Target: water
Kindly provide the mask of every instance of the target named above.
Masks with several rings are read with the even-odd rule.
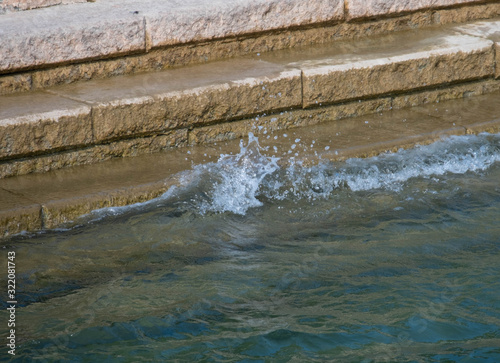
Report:
[[[452,362],[500,362],[500,134],[474,136],[453,137],[431,145],[373,158],[302,165],[301,160],[266,155],[252,135],[239,154],[222,156],[219,161],[196,166],[180,176],[183,187],[174,187],[159,199],[130,207],[104,209],[91,214],[62,230],[13,237],[5,243],[4,253],[16,250],[18,293],[16,362],[135,362],[140,361],[199,362]],[[5,305],[0,320],[7,321]],[[1,354],[8,360],[5,345]]]

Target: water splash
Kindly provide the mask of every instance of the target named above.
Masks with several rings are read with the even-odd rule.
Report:
[[[482,134],[467,136],[454,136],[430,145],[421,146],[411,149],[364,159],[358,158],[353,158],[341,163],[335,162],[322,161],[311,167],[306,167],[299,161],[292,161],[288,167],[279,173],[279,180],[269,181],[264,192],[266,196],[271,199],[282,200],[290,198],[312,200],[329,198],[341,189],[348,189],[355,192],[382,189],[397,191],[404,187],[409,180],[416,178],[438,177],[448,173],[461,174],[486,170],[495,163],[500,161],[500,135]]]
[[[318,163],[313,166],[306,166],[296,157],[285,159],[267,156],[257,137],[250,133],[248,143],[240,142],[240,152],[235,155],[221,155],[218,161],[194,166],[192,170],[186,171],[177,176],[180,186],[172,188],[163,195],[155,200],[133,206],[114,208],[107,208],[93,213],[94,217],[112,216],[134,210],[154,207],[166,203],[175,203],[181,210],[200,214],[229,212],[240,215],[246,214],[248,209],[263,206],[263,199],[279,201],[286,200],[314,200],[331,198],[333,194],[346,189],[355,192],[382,189],[397,191],[404,187],[409,180],[416,178],[438,177],[448,173],[461,174],[486,170],[495,163],[500,162],[500,134],[487,134],[460,136],[453,136],[433,144],[365,159],[353,158],[343,162],[332,162],[318,159]],[[278,166],[280,160],[284,166]]]
[[[412,178],[436,176],[441,176],[447,173],[460,174],[485,170],[496,162],[500,161],[500,134],[495,135],[483,134],[467,136],[453,136],[441,141],[425,146],[419,146],[413,149],[403,150],[393,154],[387,154],[367,159],[348,159],[344,166],[338,169],[338,178],[344,180],[351,190],[356,191],[383,188],[397,190],[406,182]]]
[[[212,179],[214,183],[207,192],[207,198],[203,202],[199,204],[199,211],[203,214],[210,212],[229,212],[244,215],[249,208],[261,206],[263,204],[257,198],[264,179],[276,172],[280,168],[277,164],[278,158],[264,156],[261,152],[261,148],[257,138],[250,132],[247,147],[240,141],[240,152],[236,155],[222,155],[219,159],[217,163],[205,165],[200,167],[204,170],[209,169]]]

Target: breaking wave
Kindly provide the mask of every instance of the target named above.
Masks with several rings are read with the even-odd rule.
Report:
[[[264,199],[274,200],[299,199],[327,199],[340,190],[347,189],[355,192],[381,188],[396,191],[402,189],[410,179],[436,177],[451,173],[456,174],[483,171],[500,161],[500,134],[484,134],[463,136],[453,136],[429,145],[364,159],[353,158],[343,162],[334,162],[319,160],[316,165],[306,166],[296,157],[285,160],[265,155],[257,137],[250,133],[248,143],[240,142],[240,152],[235,155],[221,155],[217,162],[195,165],[191,170],[184,172],[179,176],[180,186],[174,187],[157,199],[148,202],[125,207],[106,208],[92,213],[93,219],[157,205],[172,202],[186,210],[200,214],[228,212],[243,215],[251,208],[262,206]]]

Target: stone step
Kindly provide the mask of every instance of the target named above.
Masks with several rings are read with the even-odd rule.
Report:
[[[487,93],[499,89],[499,51],[500,21],[491,20],[452,27],[402,32],[395,34],[259,54],[188,67],[76,83],[48,88],[42,91],[0,96],[0,178],[57,169],[68,166],[93,163],[116,157],[136,155],[191,145],[215,142],[244,136],[256,124],[274,130],[322,122],[424,103]]]
[[[174,185],[180,185],[179,172],[190,169],[194,164],[216,161],[221,154],[238,153],[238,139],[204,146],[199,145],[131,158],[114,159],[100,163],[42,173],[0,179],[0,239],[22,231],[34,231],[71,225],[71,221],[93,210],[105,207],[120,206],[147,201],[162,194]],[[286,166],[290,156],[294,156],[294,161],[315,162],[322,160],[344,160],[350,157],[369,157],[380,153],[432,142],[449,135],[460,135],[483,132],[500,132],[500,91],[485,95],[425,105],[401,110],[391,110],[349,119],[326,122],[313,126],[297,128],[285,131],[276,131],[256,125],[250,130],[260,134],[260,143],[263,155],[281,157],[279,162]]]
[[[500,16],[500,0],[431,0],[419,1],[397,0],[313,0],[305,2],[301,0],[214,0],[210,1],[196,0],[173,1],[143,0],[96,0],[88,3],[83,0],[4,0],[0,5],[0,10],[13,8],[26,9],[42,6],[49,7],[0,15],[0,94],[37,90],[59,84],[140,72],[160,70],[175,66],[198,63],[309,44],[315,44],[418,28],[492,18]]]

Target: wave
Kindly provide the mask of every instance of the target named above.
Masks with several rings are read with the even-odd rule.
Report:
[[[175,203],[184,210],[202,214],[227,212],[242,215],[246,214],[249,209],[262,206],[264,198],[272,200],[328,198],[341,189],[348,189],[354,192],[376,189],[400,190],[410,179],[442,176],[448,174],[460,174],[483,171],[500,161],[500,134],[483,133],[478,135],[452,136],[432,144],[363,159],[353,158],[343,162],[334,162],[318,159],[316,164],[307,166],[296,156],[285,160],[265,155],[257,137],[250,132],[247,145],[240,141],[240,152],[235,155],[221,155],[217,162],[196,165],[191,169],[177,176],[181,185],[173,187],[160,197],[144,203],[123,207],[107,208],[92,212],[90,216],[92,220],[155,206],[170,202]]]

